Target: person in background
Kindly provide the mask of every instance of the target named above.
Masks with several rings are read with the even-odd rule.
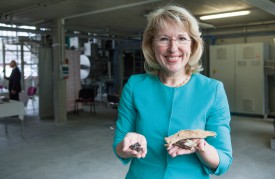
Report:
[[[125,164],[131,162],[126,178],[133,179],[177,179],[182,178],[195,179],[208,179],[210,174],[221,175],[227,171],[232,162],[232,149],[230,133],[230,111],[225,91],[222,82],[207,77],[199,73],[202,69],[200,61],[203,50],[203,42],[197,21],[189,11],[182,7],[170,5],[157,9],[148,15],[148,24],[143,34],[142,48],[145,59],[145,66],[146,74],[132,75],[124,87],[120,100],[118,110],[118,118],[114,138],[113,149],[117,157]],[[172,135],[181,130],[192,130],[194,129],[199,129],[217,132],[217,136],[204,139],[192,139],[199,142],[197,147],[189,150],[172,145],[165,148],[165,137]]]
[[[13,100],[18,100],[19,102],[19,94],[21,91],[21,73],[19,69],[15,60],[12,60],[9,65],[12,70],[11,75],[8,77],[5,76],[5,79],[9,80],[9,91],[10,99]]]

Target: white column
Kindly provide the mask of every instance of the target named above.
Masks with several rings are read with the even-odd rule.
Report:
[[[54,24],[52,28],[53,38],[53,42],[52,46],[53,50],[53,90],[54,96],[53,94],[54,100],[53,98],[54,106],[54,118],[55,122],[61,123],[67,121],[66,98],[66,80],[60,77],[60,67],[64,62],[65,42],[64,23],[64,19],[56,19]]]

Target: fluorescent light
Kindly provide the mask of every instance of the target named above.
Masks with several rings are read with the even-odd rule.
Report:
[[[212,19],[223,18],[237,16],[247,15],[250,14],[250,11],[235,11],[237,12],[233,12],[225,13],[217,14],[202,16],[199,18],[202,20],[207,20]]]

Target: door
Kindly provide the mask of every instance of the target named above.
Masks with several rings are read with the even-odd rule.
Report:
[[[265,94],[264,71],[264,43],[253,43],[251,44],[240,44],[236,45],[236,111],[242,113],[247,113],[265,115]]]
[[[217,45],[213,46],[210,46],[210,77],[218,80],[222,82],[223,82],[224,86],[228,99],[230,110],[231,112],[235,112],[235,60],[235,52],[234,45]]]

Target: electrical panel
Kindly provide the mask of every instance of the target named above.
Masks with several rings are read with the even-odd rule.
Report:
[[[269,52],[268,44],[264,43],[248,43],[246,44],[216,45],[210,46],[210,77],[214,78],[223,82],[225,87],[225,90],[227,94],[230,108],[231,112],[247,114],[265,115],[267,113],[266,98],[266,81],[264,71],[264,60],[268,60]]]

